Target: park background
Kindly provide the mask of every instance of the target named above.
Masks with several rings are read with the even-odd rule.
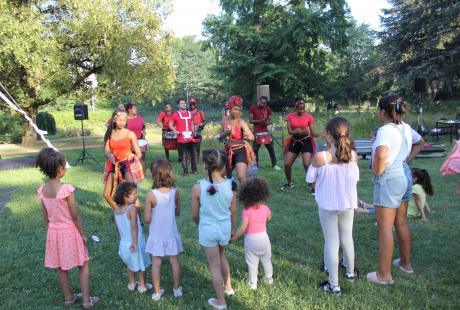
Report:
[[[169,1],[0,1],[0,81],[18,103],[49,133],[48,137],[73,163],[81,151],[81,123],[73,118],[73,104],[85,101],[90,107],[89,120],[84,122],[88,151],[102,163],[102,138],[107,120],[118,103],[135,102],[147,123],[148,160],[162,158],[161,133],[153,122],[165,103],[174,103],[180,97],[195,97],[211,122],[205,129],[204,147],[221,147],[211,138],[217,129],[223,101],[233,94],[243,96],[246,108],[256,101],[256,84],[270,84],[271,107],[275,112],[275,127],[285,127],[283,116],[291,111],[293,99],[298,96],[305,97],[310,112],[315,116],[317,130],[323,131],[325,123],[337,112],[325,110],[327,103],[333,100],[341,105],[339,113],[352,123],[352,138],[369,138],[378,121],[375,108],[378,98],[386,94],[404,95],[411,104],[407,122],[417,127],[417,102],[422,99],[425,107],[424,122],[427,130],[434,128],[437,120],[459,118],[460,79],[460,4],[456,1],[389,1],[378,30],[354,20],[345,1],[219,1],[221,12],[204,20],[202,36],[177,37],[162,26],[172,7]],[[316,285],[327,278],[318,269],[322,259],[323,241],[314,199],[309,195],[300,164],[293,167],[296,188],[288,193],[277,190],[284,181],[284,174],[271,171],[267,152],[262,148],[260,174],[269,180],[272,190],[271,207],[275,218],[269,225],[276,281],[274,287],[261,286],[256,293],[244,286],[247,273],[241,242],[227,248],[237,294],[229,299],[229,306],[236,309],[385,308],[459,308],[457,292],[460,287],[460,275],[457,266],[460,257],[458,197],[456,190],[457,175],[442,177],[438,171],[444,159],[417,159],[412,166],[428,169],[434,185],[435,196],[429,200],[434,211],[427,222],[411,219],[415,275],[405,275],[395,269],[395,285],[383,288],[361,280],[352,285],[340,280],[345,294],[339,299],[318,292]],[[52,308],[62,304],[54,271],[43,269],[45,230],[35,192],[44,179],[35,168],[0,171],[0,189],[14,189],[10,201],[0,212],[1,239],[0,292],[1,308]],[[122,264],[117,255],[118,239],[110,210],[102,198],[102,166],[89,161],[70,169],[63,181],[75,185],[87,235],[97,234],[101,243],[90,243],[92,291],[102,297],[101,308],[150,307],[153,303],[148,296],[128,293]],[[206,261],[197,241],[197,232],[190,218],[190,188],[199,177],[177,178],[182,193],[183,209],[178,224],[185,249],[182,259],[184,298],[177,300],[168,295],[157,305],[161,308],[201,309],[212,292]],[[0,155],[5,159],[35,154],[42,146],[23,119],[2,103],[0,107]],[[377,267],[377,249],[375,217],[356,215],[354,230],[357,267],[362,275]],[[362,160],[359,197],[371,201],[372,187],[368,161]],[[427,91],[420,95],[413,93],[414,78],[427,79]],[[171,277],[167,264],[162,271],[163,286],[170,291]],[[144,197],[151,185],[149,176],[141,185],[140,197]],[[451,147],[448,136],[441,136],[438,142],[448,151]],[[274,131],[277,137],[287,137],[286,132]],[[277,147],[278,162],[282,161],[281,149]],[[79,283],[75,273],[72,280],[75,288]],[[426,140],[432,144],[435,139],[427,134]],[[180,171],[180,166],[174,162],[174,171]]]

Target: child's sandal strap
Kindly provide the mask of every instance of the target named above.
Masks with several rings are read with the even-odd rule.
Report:
[[[98,297],[90,297],[90,302],[88,303],[83,303],[82,305],[84,309],[88,309],[94,307],[100,300],[100,298]]]
[[[77,294],[73,294],[73,299],[69,301],[64,301],[64,306],[69,306],[75,304],[77,301],[82,299],[82,293],[75,293]]]

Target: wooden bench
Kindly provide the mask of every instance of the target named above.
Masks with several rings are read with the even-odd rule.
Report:
[[[372,148],[372,140],[368,139],[356,139],[354,141],[355,145],[355,149],[358,155],[363,159],[367,159],[367,156],[371,156]],[[416,158],[435,158],[442,157],[446,156],[446,152],[443,148],[436,146],[430,145],[432,146],[427,146],[422,148]]]

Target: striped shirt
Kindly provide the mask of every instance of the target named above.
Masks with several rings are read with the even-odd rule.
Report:
[[[352,153],[353,160],[348,163],[332,163],[327,161],[326,152],[322,152],[325,164],[319,167],[310,166],[307,172],[306,178],[306,182],[311,183],[315,183],[315,199],[320,209],[331,211],[343,211],[356,208],[358,203],[357,192],[357,183],[359,180],[359,169],[357,164],[354,160],[356,155]]]

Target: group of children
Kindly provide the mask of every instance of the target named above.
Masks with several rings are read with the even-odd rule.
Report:
[[[268,184],[263,178],[250,178],[242,183],[237,193],[236,183],[226,177],[227,155],[223,150],[210,149],[203,152],[203,162],[209,178],[200,180],[192,189],[192,217],[198,228],[199,241],[207,257],[216,298],[210,298],[207,303],[215,309],[226,309],[225,295],[234,294],[230,279],[230,267],[224,253],[225,246],[244,235],[245,245],[244,252],[249,271],[248,284],[251,289],[257,289],[257,268],[260,260],[266,273],[262,281],[268,285],[273,284],[273,269],[271,261],[271,245],[266,230],[266,223],[272,216],[269,207],[265,204],[270,195]],[[175,298],[181,297],[179,254],[183,249],[175,218],[180,215],[180,194],[174,183],[171,164],[165,160],[154,160],[150,166],[153,182],[152,190],[147,193],[143,218],[145,223],[149,224],[149,237],[145,240],[138,211],[134,205],[137,199],[137,184],[130,182],[124,182],[118,185],[114,198],[117,205],[114,211],[114,218],[120,237],[118,254],[127,267],[128,275],[128,290],[143,293],[153,288],[152,300],[159,301],[165,292],[160,286],[160,268],[164,256],[168,257],[172,268],[174,285],[172,292]],[[58,269],[60,285],[64,295],[64,305],[71,305],[82,299],[82,306],[86,309],[91,308],[99,302],[99,297],[89,297],[89,277],[87,241],[73,192],[74,186],[60,183],[66,172],[66,161],[63,154],[51,148],[45,148],[39,153],[36,163],[42,173],[48,178],[38,191],[38,197],[42,204],[45,222],[48,226],[45,259],[45,267]],[[81,293],[75,294],[71,291],[68,279],[68,270],[76,267],[80,268]],[[241,224],[236,231],[236,202],[237,196],[244,205]],[[145,281],[145,271],[152,264],[153,286]]]
[[[225,295],[233,295],[234,291],[231,284],[229,263],[225,256],[225,246],[244,235],[244,252],[248,270],[248,287],[257,290],[258,280],[257,274],[259,262],[263,265],[265,274],[262,280],[267,285],[273,284],[273,267],[271,261],[271,246],[266,224],[273,217],[266,203],[271,194],[266,179],[258,177],[249,178],[242,182],[237,190],[236,183],[226,177],[228,161],[227,154],[218,148],[203,151],[204,168],[209,177],[200,180],[192,187],[192,217],[198,228],[198,240],[205,252],[216,297],[208,299],[208,304],[216,309],[227,309]],[[152,300],[159,301],[164,293],[160,285],[160,268],[164,256],[168,257],[172,268],[174,286],[171,293],[177,298],[181,297],[179,253],[184,251],[176,222],[181,210],[180,193],[175,186],[171,163],[165,160],[154,160],[150,168],[153,182],[152,189],[146,194],[143,219],[149,226],[149,236],[145,242],[138,209],[134,206],[137,199],[137,184],[130,182],[124,182],[118,185],[114,199],[117,205],[114,216],[120,237],[119,255],[128,268],[128,290],[143,293],[152,288],[145,280],[145,270],[152,264],[153,292]],[[358,206],[357,185],[359,178],[358,158],[349,135],[350,129],[348,121],[341,117],[333,117],[326,126],[327,151],[316,154],[307,172],[306,182],[315,184],[319,216],[324,238],[324,264],[329,276],[328,280],[318,287],[324,291],[340,295],[340,287],[338,283],[339,245],[343,250],[343,265],[346,269],[345,279],[355,281],[358,275],[354,267],[354,247],[352,233],[354,209]],[[66,161],[62,153],[46,147],[37,156],[37,166],[49,178],[37,192],[43,207],[44,219],[48,226],[45,260],[45,267],[58,269],[60,285],[63,291],[66,305],[71,305],[82,299],[84,309],[92,307],[99,302],[99,297],[90,297],[87,242],[73,193],[74,186],[59,183],[66,171]],[[427,195],[433,193],[429,176],[425,170],[413,169],[414,191],[414,206],[409,208],[409,214],[420,212],[423,219]],[[75,294],[71,292],[68,280],[68,269],[80,267],[81,293]],[[236,230],[237,214],[237,198],[244,206],[240,225]],[[134,279],[137,272],[138,282]]]

